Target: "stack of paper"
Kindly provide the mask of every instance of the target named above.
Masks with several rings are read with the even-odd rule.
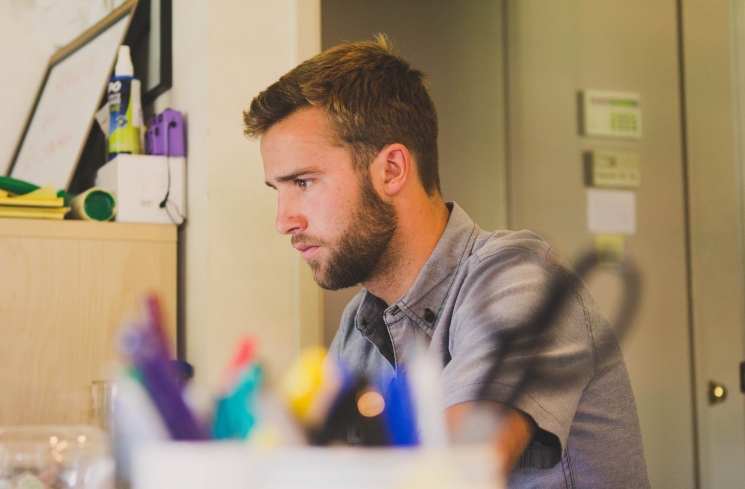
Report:
[[[36,218],[49,219],[63,219],[69,208],[64,206],[64,197],[57,197],[57,193],[53,185],[49,185],[22,195],[14,195],[4,190],[0,190],[0,217]]]

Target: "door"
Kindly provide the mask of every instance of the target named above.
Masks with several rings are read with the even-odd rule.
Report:
[[[682,43],[687,181],[692,334],[695,370],[694,376],[700,488],[715,489],[745,487],[745,401],[740,389],[739,364],[744,359],[743,352],[743,215],[742,211],[745,128],[745,0],[685,0],[680,3]],[[712,385],[726,389],[726,399],[712,397]]]
[[[549,239],[569,261],[595,245],[595,236],[588,231],[583,153],[596,150],[614,150],[638,154],[642,185],[636,191],[636,233],[623,238],[642,274],[642,303],[622,346],[637,404],[650,480],[652,488],[690,489],[696,487],[687,276],[683,151],[681,124],[677,9],[675,1],[621,0],[570,0],[551,2],[540,0],[512,0],[507,2],[508,46],[508,176],[510,227],[531,229]],[[577,91],[594,89],[639,93],[643,129],[640,139],[615,139],[579,135],[578,127]],[[614,277],[598,273],[587,283],[609,317],[617,310],[620,291]]]

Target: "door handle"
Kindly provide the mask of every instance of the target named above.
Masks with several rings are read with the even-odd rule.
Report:
[[[713,381],[709,381],[709,401],[710,405],[715,405],[721,403],[725,401],[727,396],[727,391],[726,386],[720,383]]]

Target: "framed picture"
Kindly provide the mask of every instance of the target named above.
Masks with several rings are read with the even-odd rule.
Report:
[[[59,189],[68,189],[94,121],[94,116],[104,96],[108,79],[113,69],[118,49],[125,37],[137,6],[138,0],[128,0],[110,14],[50,58],[49,64],[12,160],[9,176],[41,186],[52,184]]]

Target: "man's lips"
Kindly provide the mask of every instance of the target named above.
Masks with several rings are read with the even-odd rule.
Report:
[[[301,252],[301,256],[306,260],[319,248],[319,246],[310,244],[299,243],[293,245],[297,250]]]

